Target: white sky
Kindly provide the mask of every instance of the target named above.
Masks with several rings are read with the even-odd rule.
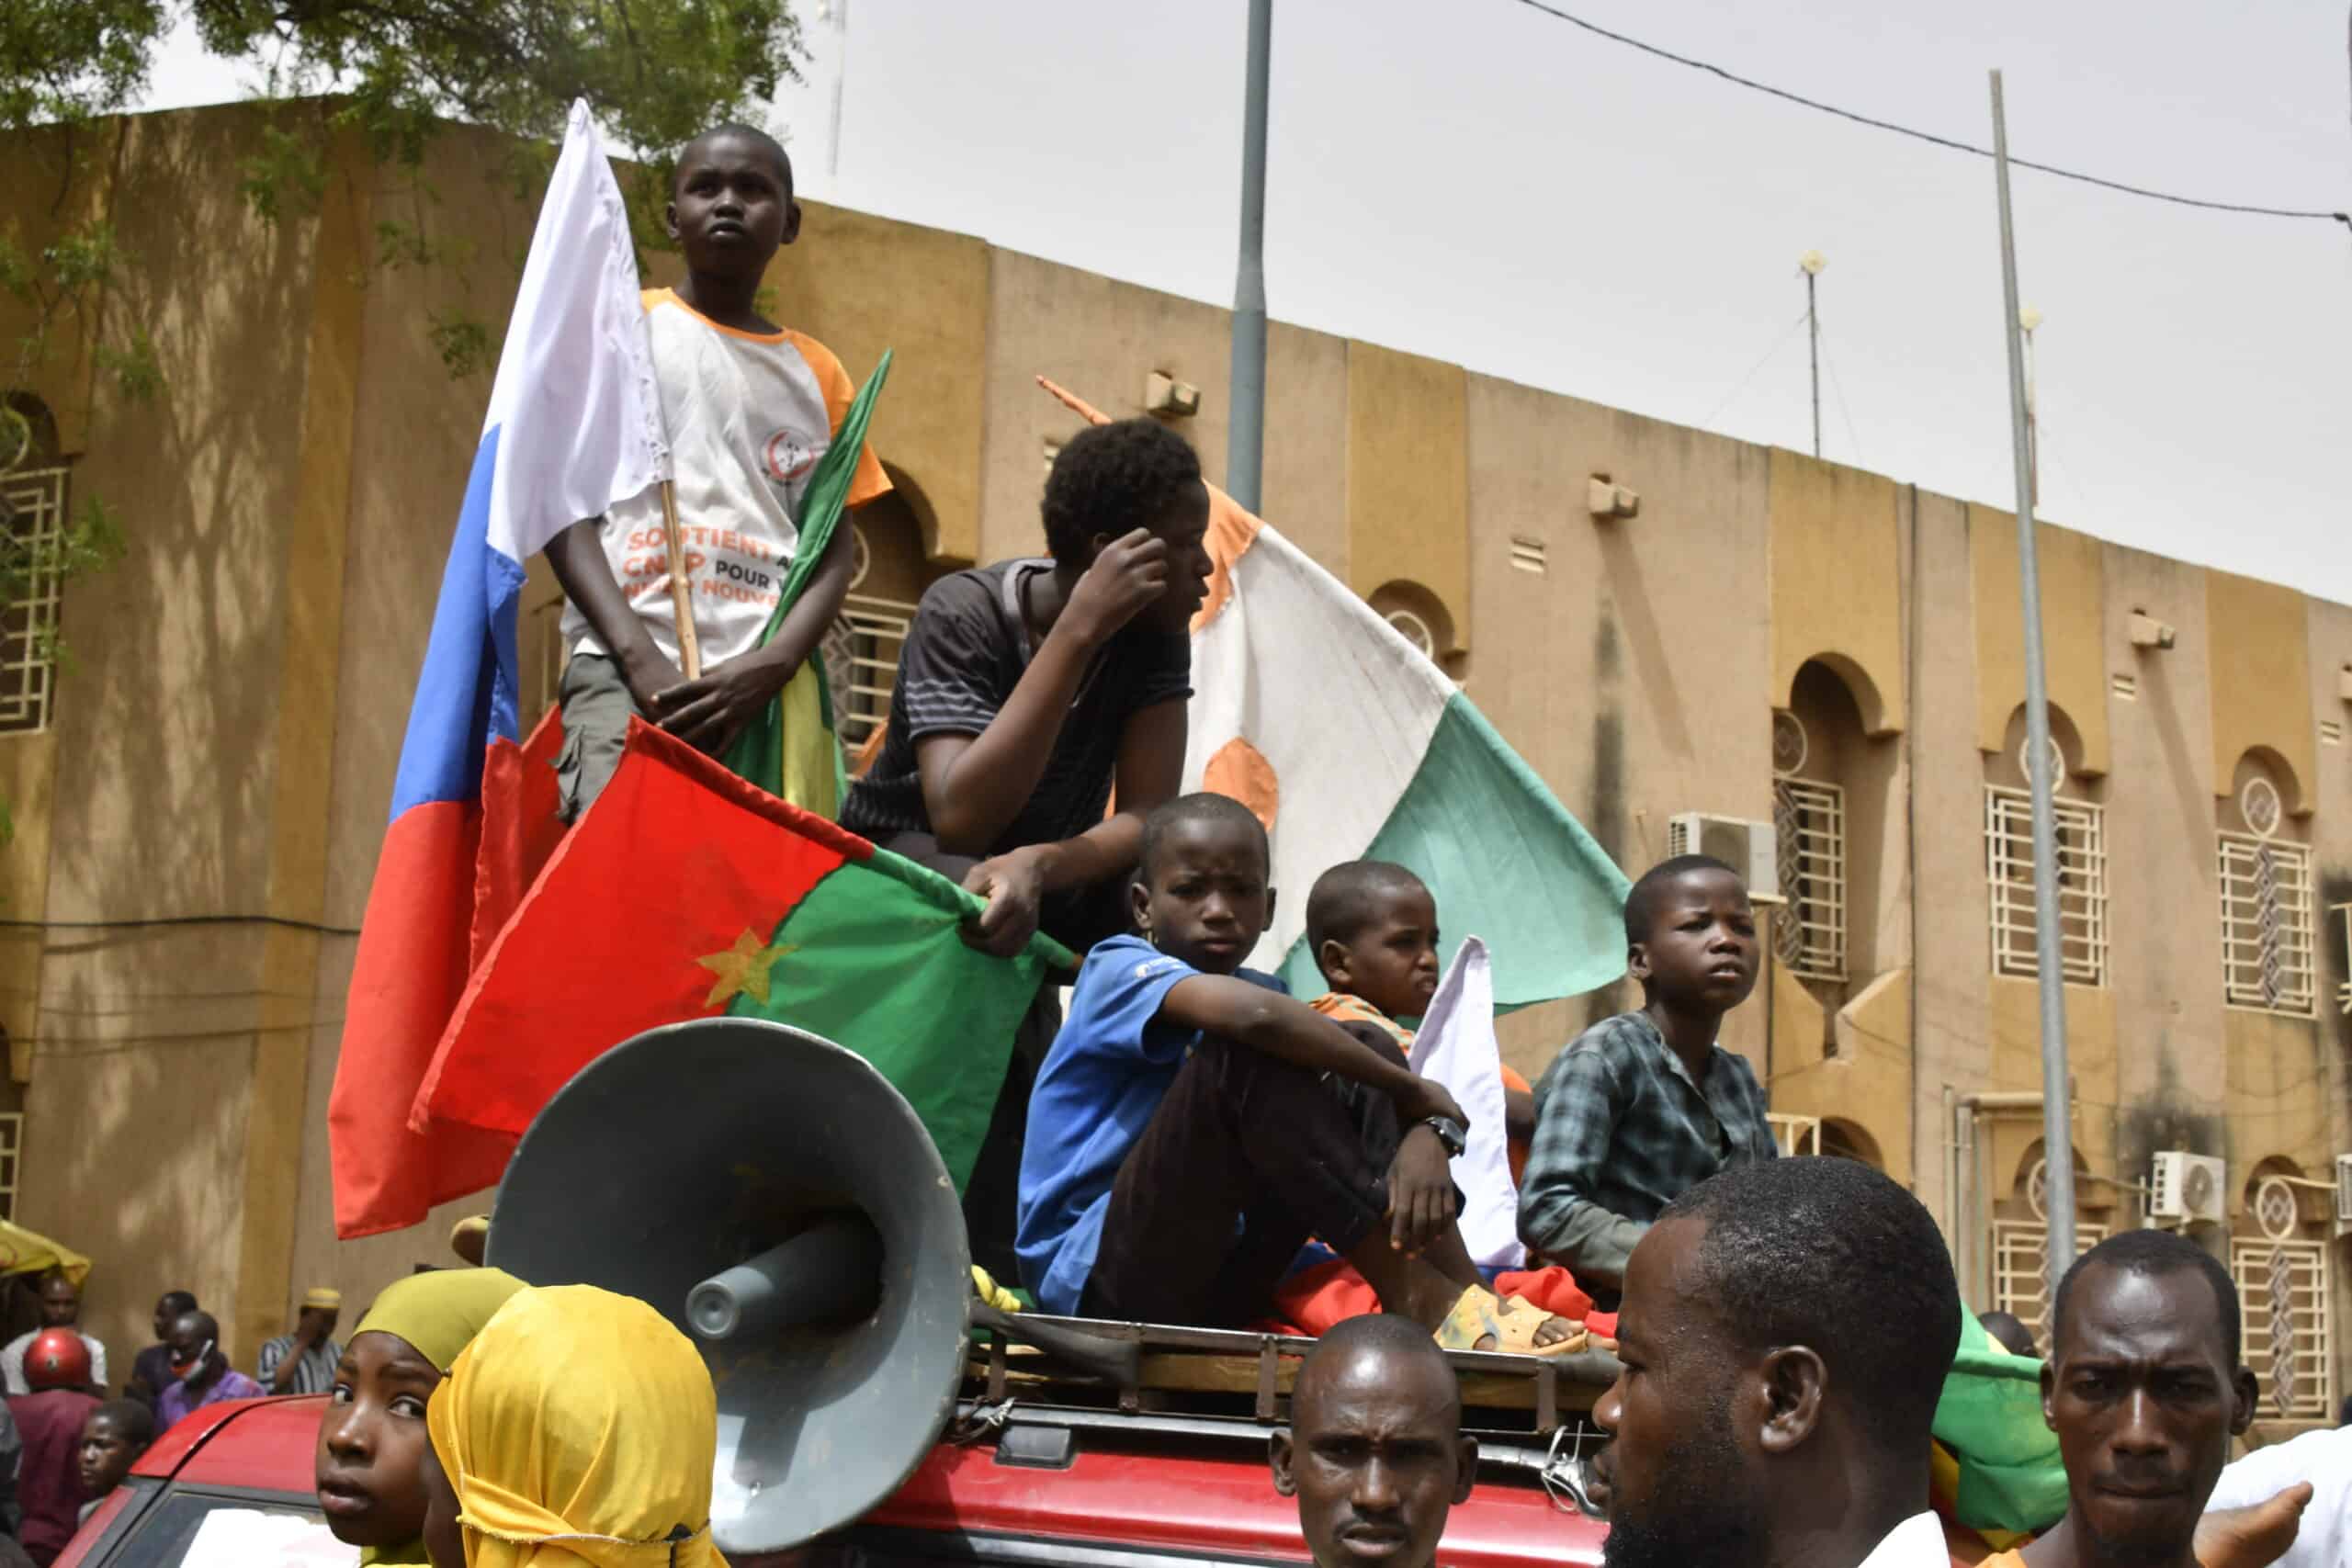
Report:
[[[2006,505],[2013,499],[1993,176],[1989,162],[1826,117],[1599,39],[1510,0],[1275,0],[1266,266],[1272,315],[1647,414],[1804,451],[1811,446],[1799,255],[1824,252],[1825,455],[1954,495]],[[2352,602],[2352,532],[2341,459],[2352,433],[2352,233],[2340,225],[2201,212],[2019,172],[2014,185],[2024,299],[2047,318],[2038,335],[2043,517],[2117,540]],[[776,107],[805,196],[937,227],[1206,301],[1230,302],[1237,234],[1244,0],[800,1],[813,58]],[[1597,23],[1842,107],[1988,144],[1987,67],[2003,67],[2017,155],[2192,196],[2296,208],[2352,209],[2352,131],[2345,0],[2218,6],[2188,0],[1559,0]],[[204,60],[184,28],[157,68],[153,106],[238,96],[235,71]]]

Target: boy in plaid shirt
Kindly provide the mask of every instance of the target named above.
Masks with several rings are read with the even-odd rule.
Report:
[[[1748,997],[1757,980],[1759,953],[1755,918],[1745,885],[1733,868],[1709,856],[1685,855],[1660,863],[1634,884],[1624,909],[1630,973],[1644,987],[1644,1006],[1593,1025],[1565,1048],[1535,1086],[1537,1125],[1521,1188],[1517,1226],[1530,1251],[1567,1267],[1604,1309],[1613,1309],[1631,1250],[1668,1203],[1720,1169],[1778,1156],[1763,1091],[1747,1062],[1714,1043],[1721,1018]]]

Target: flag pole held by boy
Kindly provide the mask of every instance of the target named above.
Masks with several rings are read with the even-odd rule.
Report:
[[[676,504],[674,478],[664,478],[661,482],[661,499],[664,525],[668,581],[678,634],[682,671],[688,681],[697,680],[702,673],[699,641],[694,623],[688,579],[683,547],[680,519]]]

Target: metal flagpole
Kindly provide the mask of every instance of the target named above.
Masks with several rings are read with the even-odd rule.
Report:
[[[1807,293],[1807,322],[1810,350],[1813,454],[1818,460],[1822,456],[1821,414],[1819,393],[1820,380],[1817,321],[1815,299],[1817,276],[1826,265],[1826,258],[1817,251],[1809,251],[1800,259],[1800,267],[1805,277]]]
[[[2039,309],[2026,305],[2019,313],[2019,323],[2023,335],[2025,404],[2030,465],[2030,494],[2037,509],[2039,497],[2039,438],[2035,361],[2035,333],[2044,319]]]
[[[1226,490],[1244,509],[1255,513],[1261,507],[1267,326],[1262,247],[1272,0],[1250,0],[1239,251],[1235,305],[1232,318],[1228,445]]]
[[[2075,1259],[2075,1214],[2062,944],[2051,756],[2033,502],[2033,480],[2001,73],[1991,72],[1992,110],[2003,278],[2004,313],[2013,434],[2016,502],[2025,660],[2027,738],[2031,801],[2036,938],[2041,1050],[2049,1277],[2053,1286]]]

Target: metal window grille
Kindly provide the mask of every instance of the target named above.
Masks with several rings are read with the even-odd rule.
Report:
[[[1782,1156],[1818,1156],[1821,1152],[1822,1125],[1819,1118],[1792,1114],[1768,1113],[1767,1120]]]
[[[1783,776],[1774,781],[1774,816],[1781,890],[1787,903],[1775,919],[1775,940],[1780,959],[1794,975],[1838,983],[1845,979],[1847,919],[1844,791],[1836,785]]]
[[[2221,919],[2226,1000],[2233,1006],[2309,1017],[2316,1010],[2314,882],[2311,852],[2302,845],[2231,833],[2219,835]]]
[[[2230,1260],[2243,1305],[2243,1360],[2256,1374],[2268,1412],[2281,1419],[2326,1419],[2334,1414],[2334,1307],[2326,1244],[2321,1241],[2233,1240]]]
[[[2086,802],[2054,800],[2057,847],[2062,969],[2065,981],[2092,986],[2106,985],[2109,947],[2107,867],[2102,808]],[[1992,964],[1995,974],[2031,978],[2037,972],[2030,795],[2024,791],[1988,784],[1985,796],[1985,832],[1990,897]]]
[[[2033,1222],[1996,1221],[1993,1224],[1994,1308],[2013,1314],[2033,1332],[2038,1346],[2046,1348],[2049,1343],[2049,1314],[2055,1287],[2048,1269],[2048,1227]],[[2076,1255],[2086,1252],[2108,1235],[2107,1226],[2076,1222]]]
[[[60,467],[20,471],[0,478],[0,514],[11,536],[9,547],[28,570],[0,617],[0,732],[44,731],[50,722],[54,679],[54,645],[62,600],[62,578],[55,566],[66,516],[66,468]]]
[[[846,595],[842,612],[827,634],[822,647],[838,735],[845,749],[854,753],[888,723],[901,649],[917,606],[911,604],[857,594]]]
[[[18,1188],[23,1117],[21,1113],[0,1113],[0,1218],[13,1222],[15,1213],[15,1201]]]
[[[2342,928],[2341,934],[2346,956],[2346,971],[2352,971],[2352,903],[2332,906],[2332,912],[2339,919]],[[2352,1015],[2352,976],[2338,984],[2336,998],[2340,1010],[2348,1015]]]
[[[528,666],[536,666],[537,692],[520,694],[526,703],[536,697],[537,702],[522,725],[526,736],[560,701],[561,677],[568,657],[560,629],[567,601],[559,597],[537,607],[532,613],[526,643]]]

